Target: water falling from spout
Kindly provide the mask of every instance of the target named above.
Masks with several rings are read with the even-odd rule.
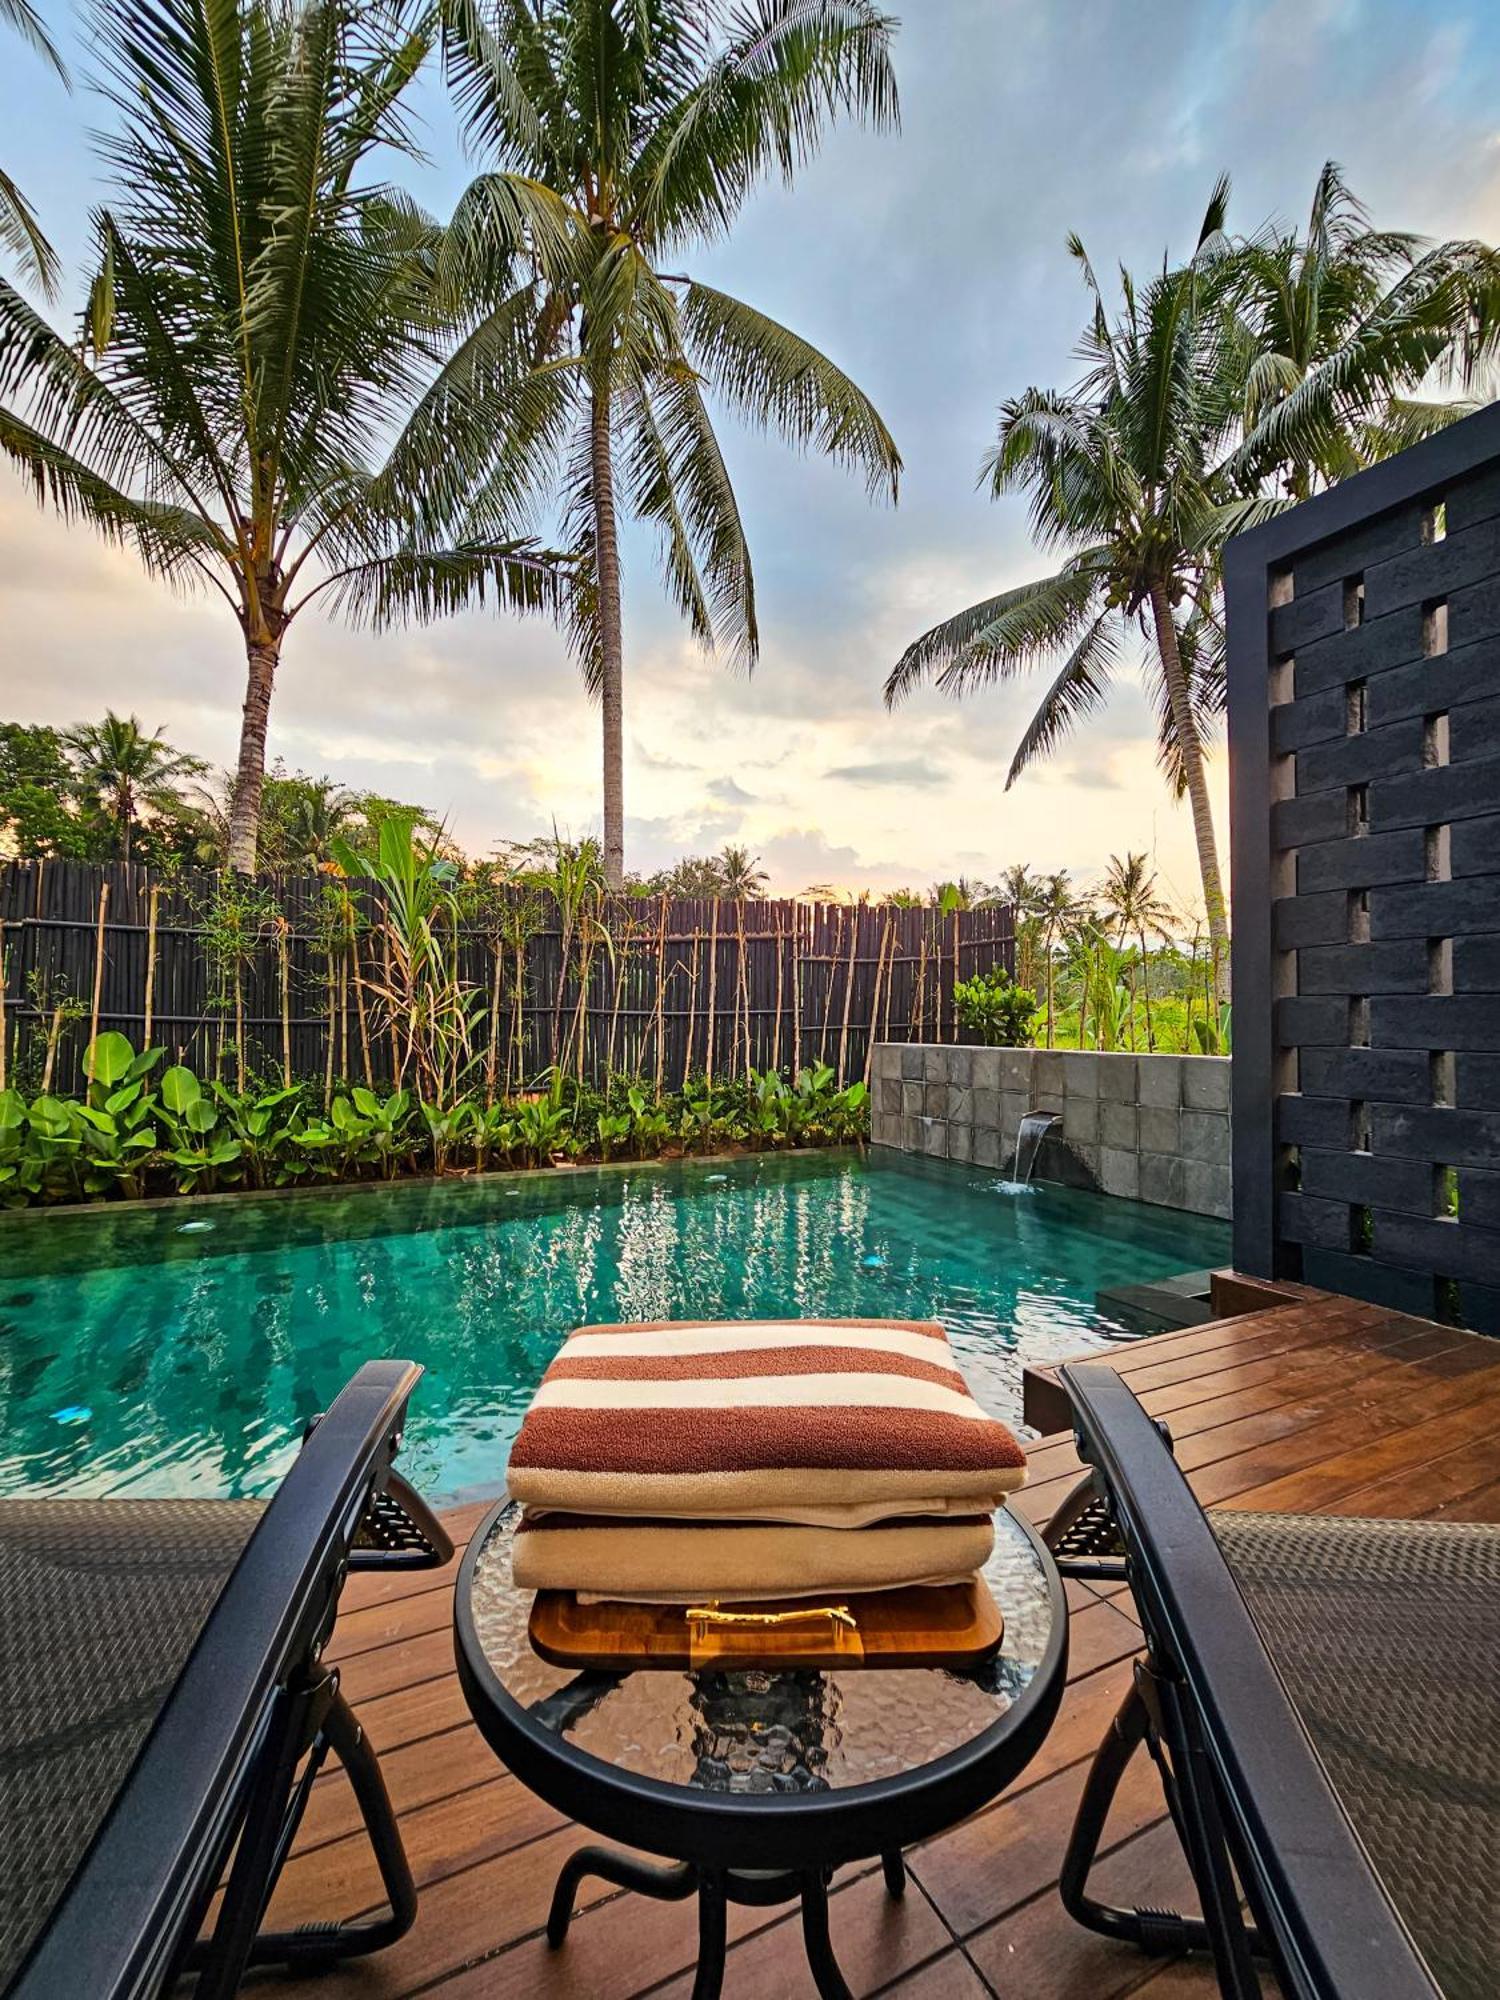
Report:
[[[1024,1185],[1030,1185],[1041,1144],[1049,1131],[1061,1122],[1057,1114],[1033,1110],[1023,1114],[1018,1125],[1014,1161],[1014,1174],[1017,1181]]]

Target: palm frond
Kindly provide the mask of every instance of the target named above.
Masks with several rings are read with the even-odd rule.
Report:
[[[887,490],[895,501],[903,462],[893,439],[870,399],[818,349],[774,320],[726,294],[692,282],[683,296],[682,319],[688,355],[717,391],[752,425],[776,428],[791,444],[810,446],[840,462],[863,469],[871,496]]]
[[[1017,587],[980,602],[931,628],[907,648],[886,680],[884,695],[887,707],[893,707],[923,681],[932,680],[943,691],[954,694],[1029,670],[1045,661],[1062,644],[1076,644],[1081,629],[1096,609],[1099,575],[1085,560],[1046,578]]]
[[[352,623],[382,630],[412,622],[424,622],[459,611],[489,605],[514,612],[539,612],[556,616],[560,607],[565,559],[530,542],[474,540],[435,550],[404,548],[335,572],[308,590],[302,604],[327,592],[327,604]]]
[[[758,179],[777,168],[787,180],[813,155],[828,125],[840,115],[865,120],[879,130],[899,123],[898,97],[889,46],[894,23],[869,0],[752,0],[733,15],[729,42],[685,92],[665,109],[633,164],[633,224],[649,243],[723,234]]]
[[[1119,665],[1119,650],[1115,630],[1119,615],[1108,608],[1090,621],[1043,696],[1014,753],[1004,786],[1008,791],[1030,764],[1051,754],[1081,720],[1097,710],[1107,698],[1110,682]]]
[[[11,253],[49,299],[56,297],[61,268],[55,250],[40,227],[33,209],[13,179],[0,167],[0,246]]]
[[[42,56],[65,86],[72,88],[67,68],[40,15],[28,0],[0,0],[0,22],[14,31]]]

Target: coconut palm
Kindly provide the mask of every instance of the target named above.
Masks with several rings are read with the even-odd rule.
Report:
[[[1123,946],[1127,938],[1135,942],[1138,949],[1148,1051],[1155,1048],[1150,981],[1148,936],[1159,943],[1169,940],[1173,913],[1169,904],[1157,892],[1157,877],[1148,864],[1147,854],[1127,852],[1124,857],[1111,855],[1104,879],[1096,894],[1117,931],[1117,946]],[[1132,986],[1131,1033],[1134,1038],[1134,990]]]
[[[98,49],[119,129],[104,144],[115,200],[96,215],[98,263],[79,341],[58,335],[11,287],[0,282],[0,445],[30,477],[40,499],[137,551],[149,570],[176,584],[217,590],[239,624],[248,674],[227,851],[234,869],[254,868],[269,705],[288,627],[311,602],[378,625],[493,598],[524,609],[554,607],[557,573],[529,546],[482,532],[437,540],[426,532],[422,499],[428,481],[452,482],[455,456],[444,448],[447,331],[432,309],[431,267],[440,233],[408,200],[372,177],[372,154],[409,149],[401,99],[431,43],[394,0],[104,0]]]
[[[115,825],[120,860],[130,862],[132,837],[142,806],[157,812],[173,811],[181,804],[181,782],[203,775],[209,768],[202,759],[173,750],[161,729],[148,734],[136,716],[122,717],[108,710],[101,723],[79,726],[63,733],[61,740],[75,768],[79,793],[96,801]]]
[[[1332,160],[1317,177],[1305,235],[1275,226],[1236,246],[1241,312],[1250,358],[1245,381],[1245,443],[1235,465],[1245,476],[1273,480],[1297,500],[1455,421],[1478,406],[1467,398],[1436,400],[1422,392],[1434,369],[1467,383],[1494,343],[1500,294],[1500,262],[1492,249],[1473,241],[1430,244],[1407,232],[1377,231]]]
[[[1053,1048],[1055,1036],[1055,964],[1054,949],[1059,936],[1071,922],[1079,901],[1068,870],[1052,872],[1042,878],[1037,895],[1035,909],[1042,928],[1045,981],[1045,1019],[1046,1047]]]
[[[990,597],[932,628],[910,645],[886,680],[886,701],[892,706],[925,679],[955,695],[1047,665],[1053,675],[1012,759],[1006,788],[1099,706],[1143,639],[1145,677],[1156,712],[1159,754],[1177,795],[1189,798],[1208,917],[1216,953],[1227,971],[1226,908],[1205,768],[1204,736],[1222,707],[1222,631],[1215,606],[1220,548],[1230,532],[1259,518],[1277,503],[1235,497],[1223,467],[1236,442],[1243,392],[1243,355],[1231,308],[1232,261],[1222,229],[1229,186],[1221,181],[1211,197],[1192,262],[1139,285],[1122,273],[1123,306],[1113,322],[1081,242],[1070,241],[1093,303],[1081,348],[1090,365],[1081,383],[1061,393],[1032,388],[1002,406],[998,441],[984,465],[993,495],[1026,490],[1037,540],[1067,554],[1055,573]]]
[[[764,894],[769,879],[757,856],[753,856],[747,847],[730,843],[723,847],[717,862],[722,886],[721,892],[726,898],[736,901],[752,900]]]
[[[471,333],[473,446],[496,450],[503,471],[484,495],[494,523],[525,519],[532,493],[557,493],[577,571],[567,613],[571,641],[603,717],[603,848],[610,887],[623,885],[623,649],[618,517],[631,511],[658,534],[665,585],[700,643],[748,669],[759,649],[753,578],[745,527],[705,402],[706,389],[753,424],[862,470],[872,490],[895,492],[901,460],[868,398],[813,345],[744,302],[683,274],[682,259],[724,233],[756,184],[776,170],[789,180],[841,113],[890,126],[898,109],[888,50],[892,24],[867,0],[638,0],[444,0],[447,59],[470,142],[492,167],[468,188],[451,223],[443,270],[476,314]]]
[[[34,279],[48,298],[55,295],[58,276],[57,255],[37,222],[34,211],[12,178],[0,167],[0,245],[17,258],[23,270]],[[68,71],[41,18],[28,0],[0,0],[0,22],[14,30],[39,53],[65,85],[70,85]]]

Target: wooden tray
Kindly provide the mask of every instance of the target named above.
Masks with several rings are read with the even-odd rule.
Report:
[[[532,1646],[543,1659],[558,1666],[624,1673],[643,1669],[940,1668],[961,1671],[981,1664],[999,1650],[1004,1630],[1003,1616],[982,1578],[959,1584],[852,1594],[826,1604],[789,1600],[686,1607],[621,1603],[580,1604],[572,1592],[542,1591],[535,1596],[529,1628]]]

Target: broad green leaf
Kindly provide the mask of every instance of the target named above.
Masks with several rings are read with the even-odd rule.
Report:
[[[85,1057],[86,1070],[92,1080],[110,1089],[125,1079],[136,1060],[136,1051],[124,1035],[114,1031],[107,1031],[96,1036],[89,1045]]]
[[[169,1112],[178,1115],[185,1114],[191,1106],[201,1100],[202,1089],[197,1077],[190,1069],[179,1065],[168,1069],[162,1077],[160,1086],[162,1103]]]

